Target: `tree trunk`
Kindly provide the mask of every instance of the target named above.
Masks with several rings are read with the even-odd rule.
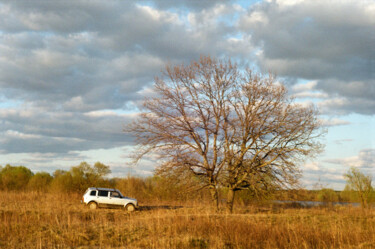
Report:
[[[362,194],[360,194],[361,204],[362,208],[365,209],[368,207],[367,202],[367,198]]]
[[[234,199],[235,195],[235,191],[234,190],[230,188],[228,191],[227,195],[227,199],[226,208],[227,212],[232,213],[233,209]]]
[[[219,199],[218,194],[218,192],[215,186],[210,186],[210,191],[213,204],[216,212],[219,210],[219,202],[218,197]]]

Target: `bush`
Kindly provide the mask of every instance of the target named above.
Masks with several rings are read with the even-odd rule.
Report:
[[[1,169],[0,173],[0,177],[1,189],[6,190],[21,190],[26,189],[27,186],[30,179],[33,175],[33,174],[30,169],[27,168],[23,166],[12,166],[8,164],[3,168]]]
[[[53,178],[49,173],[45,172],[39,172],[34,175],[31,178],[28,184],[28,189],[35,191],[46,191],[48,190],[53,179]]]
[[[51,187],[52,191],[56,192],[72,192],[74,191],[73,180],[71,173],[66,171],[60,170],[56,170],[53,175],[54,175],[54,177],[51,183]]]
[[[74,192],[83,192],[89,187],[113,187],[114,184],[109,180],[104,178],[104,177],[111,172],[109,167],[99,162],[95,163],[93,166],[83,161],[80,165],[71,167],[70,171],[56,170],[54,174],[54,178],[52,182],[52,187],[55,191]]]
[[[339,197],[336,192],[332,189],[326,188],[324,188],[320,190],[318,194],[318,201],[325,202],[337,202],[339,199]]]

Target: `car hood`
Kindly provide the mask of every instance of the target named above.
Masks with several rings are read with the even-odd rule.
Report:
[[[122,199],[130,200],[134,201],[138,201],[136,199],[128,197],[122,197]]]

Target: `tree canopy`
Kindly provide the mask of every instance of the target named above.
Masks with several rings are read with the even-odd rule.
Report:
[[[32,171],[29,169],[23,166],[12,166],[8,164],[3,168],[0,171],[0,184],[2,189],[9,190],[17,190],[26,189],[27,186],[30,179],[33,175]]]
[[[218,206],[217,185],[227,186],[228,190],[227,203],[228,211],[232,210],[235,191],[248,188],[263,188],[271,185],[286,186],[295,184],[299,176],[298,163],[318,152],[321,146],[315,139],[321,135],[317,109],[313,106],[296,104],[288,94],[286,87],[272,76],[257,73],[248,68],[243,70],[230,60],[222,60],[202,56],[199,61],[194,61],[189,65],[166,66],[162,79],[156,77],[153,89],[156,95],[143,101],[144,110],[139,117],[127,130],[135,135],[139,148],[136,160],[151,152],[159,154],[161,161],[161,169],[177,172],[184,176],[188,173],[198,176],[211,190],[213,201]]]
[[[359,169],[352,167],[351,167],[347,173],[343,175],[346,178],[347,182],[345,189],[347,191],[355,191],[358,195],[361,202],[361,206],[364,208],[368,208],[368,202],[370,195],[373,190],[372,185],[372,178],[370,175],[366,175],[359,170]]]

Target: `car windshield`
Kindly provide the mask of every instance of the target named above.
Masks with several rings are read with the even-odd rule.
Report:
[[[120,193],[116,191],[112,191],[111,193],[111,197],[117,198],[121,198],[122,197]]]
[[[118,192],[121,198],[125,197],[123,196],[125,195],[121,195],[123,194],[118,190],[115,192]]]

